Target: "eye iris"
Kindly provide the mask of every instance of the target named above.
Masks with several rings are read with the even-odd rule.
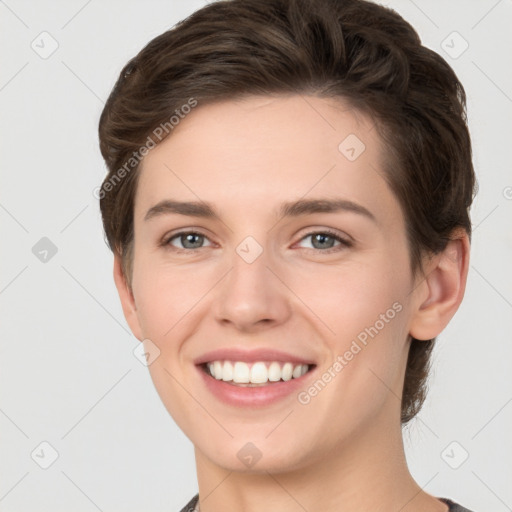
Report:
[[[198,233],[187,233],[179,236],[181,242],[183,247],[191,249],[200,248],[203,242],[204,236]],[[333,248],[335,241],[335,237],[325,233],[318,233],[311,235],[314,248]]]
[[[201,247],[203,236],[198,234],[192,233],[180,236],[183,247],[188,248],[196,248]],[[188,242],[191,242],[193,246],[192,247],[188,246],[187,245]],[[199,239],[194,245],[193,239]]]
[[[319,248],[325,248],[325,247],[329,248],[333,247],[334,240],[331,236],[320,233],[313,235],[313,246],[315,246],[315,241],[319,240],[321,244],[325,242],[326,240],[331,241],[331,244],[325,245],[321,245]],[[319,247],[314,247],[317,248]]]

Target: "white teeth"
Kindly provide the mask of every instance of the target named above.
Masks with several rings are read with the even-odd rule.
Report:
[[[293,370],[292,376],[293,378],[297,378],[301,376],[302,374],[302,365],[297,365]]]
[[[246,363],[242,362],[236,362],[234,365],[233,376],[232,380],[236,383],[250,383],[250,371],[249,367]]]
[[[228,361],[226,361],[223,366],[222,369],[222,380],[225,381],[229,381],[233,380],[233,373],[234,373],[233,369],[233,365]]]
[[[285,381],[289,381],[292,377],[293,371],[293,367],[292,363],[285,363],[285,364],[282,369],[282,376],[281,378]]]
[[[269,364],[261,361],[250,364],[244,362],[218,361],[214,361],[207,364],[209,372],[215,379],[238,384],[265,384],[271,382],[276,382],[281,380],[288,381],[294,378],[298,378],[307,373],[310,365],[304,364],[293,365],[290,361],[283,364],[275,361]]]
[[[264,383],[268,381],[268,371],[265,363],[261,362],[256,362],[258,363],[253,364],[250,370],[250,383]]]
[[[218,361],[215,361],[214,364],[214,377],[219,380],[222,379],[223,371],[223,367],[222,362]]]
[[[281,378],[281,369],[280,364],[276,362],[272,362],[269,367],[268,373],[268,377],[269,381],[274,382],[279,381]]]

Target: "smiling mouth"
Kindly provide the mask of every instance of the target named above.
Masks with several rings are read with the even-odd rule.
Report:
[[[266,361],[261,361],[250,363],[239,361],[218,360],[201,364],[200,366],[205,373],[214,379],[222,381],[235,386],[246,387],[260,387],[300,378],[312,370],[317,365],[311,364],[294,364],[290,362]]]

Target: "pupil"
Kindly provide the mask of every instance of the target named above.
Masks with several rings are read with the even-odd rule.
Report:
[[[328,235],[320,234],[316,234],[314,238],[320,240],[320,243],[325,243],[326,240],[331,239],[332,241],[332,238]],[[330,248],[330,245],[329,246]]]
[[[200,241],[198,242],[194,245],[193,239],[196,238],[200,238],[201,236],[202,235],[193,234],[189,234],[185,236],[185,239],[187,243],[190,242],[195,247],[200,246]],[[184,244],[185,247],[188,245]]]

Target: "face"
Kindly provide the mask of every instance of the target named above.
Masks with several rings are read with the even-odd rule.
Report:
[[[148,369],[165,407],[199,452],[215,464],[230,470],[249,471],[254,457],[260,457],[254,471],[300,468],[346,447],[363,432],[369,434],[387,422],[399,422],[400,402],[411,318],[412,283],[404,220],[399,204],[382,177],[385,149],[371,120],[339,101],[299,96],[257,97],[199,106],[177,126],[170,137],[149,152],[142,163],[134,210],[133,304],[124,299],[125,314],[135,335],[155,358]]]

